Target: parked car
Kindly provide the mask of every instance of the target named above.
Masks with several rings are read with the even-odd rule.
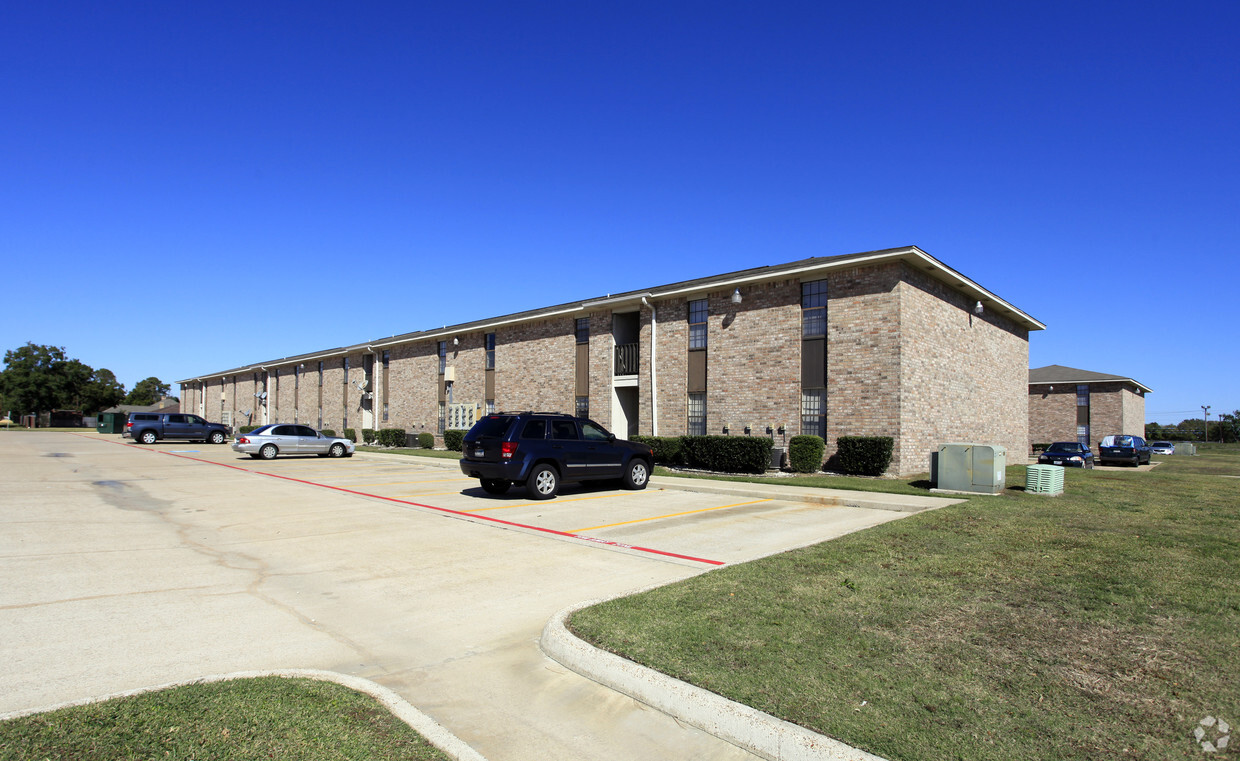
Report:
[[[180,413],[131,413],[122,432],[122,438],[131,438],[137,443],[152,444],[161,439],[198,440],[215,444],[223,444],[232,432],[228,426],[210,422],[197,415]]]
[[[647,485],[654,457],[651,447],[620,439],[593,421],[560,413],[504,412],[484,416],[464,436],[460,468],[465,475],[480,479],[482,488],[491,495],[505,494],[512,485],[526,485],[529,498],[539,500],[555,497],[561,483],[616,478],[628,489],[643,489]]]
[[[1038,459],[1038,464],[1048,464],[1066,467],[1077,467],[1092,469],[1095,463],[1095,456],[1088,446],[1077,442],[1054,442],[1048,446]]]
[[[1104,437],[1099,448],[1098,461],[1104,465],[1110,463],[1130,464],[1136,467],[1142,464],[1149,464],[1152,453],[1151,449],[1142,437],[1126,435],[1113,435]]]
[[[1154,442],[1149,442],[1149,445],[1153,454],[1166,455],[1174,455],[1175,451],[1174,444],[1168,441],[1156,441]]]
[[[256,459],[273,459],[280,455],[316,455],[320,457],[349,457],[354,454],[355,446],[351,439],[326,436],[309,426],[296,424],[268,424],[243,434],[239,434],[232,445],[232,449]]]

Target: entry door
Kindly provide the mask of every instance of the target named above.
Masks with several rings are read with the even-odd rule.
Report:
[[[635,386],[614,388],[612,411],[612,431],[618,438],[629,439],[639,432],[639,389]]]

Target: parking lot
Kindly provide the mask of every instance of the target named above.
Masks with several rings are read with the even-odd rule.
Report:
[[[175,442],[138,447],[111,435],[23,432],[0,437],[0,620],[0,714],[214,674],[256,669],[317,668],[369,678],[394,690],[491,759],[750,758],[748,754],[565,670],[538,651],[540,629],[556,611],[585,600],[609,597],[897,519],[906,513],[860,505],[815,502],[779,495],[709,493],[651,486],[641,492],[599,487],[568,487],[553,501],[533,502],[518,487],[501,497],[487,495],[451,461],[362,454],[349,459],[289,458],[257,462],[221,446]]]

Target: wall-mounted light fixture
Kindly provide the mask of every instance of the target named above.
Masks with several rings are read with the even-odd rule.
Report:
[[[975,314],[980,315],[984,312],[984,307],[981,301],[977,301],[973,311]]]
[[[458,337],[454,337],[452,342],[454,346],[459,345],[459,339]]]
[[[729,427],[725,424],[722,429],[723,436],[724,435],[728,435],[729,433]]]
[[[742,303],[742,295],[738,288],[735,288],[733,293],[731,297],[731,302],[734,304],[738,304]]]

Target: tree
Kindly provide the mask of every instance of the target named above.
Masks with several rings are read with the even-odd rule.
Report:
[[[55,409],[68,407],[73,395],[73,384],[82,376],[82,368],[87,369],[86,376],[90,376],[90,370],[79,362],[67,359],[63,347],[37,345],[29,343],[18,349],[6,351],[4,359],[7,368],[0,374],[0,393],[5,398],[6,411],[17,415],[42,413]]]
[[[80,389],[77,407],[87,416],[92,416],[103,410],[121,403],[126,395],[125,389],[110,370],[102,368],[93,372],[88,380]]]
[[[156,377],[149,377],[138,382],[125,398],[124,403],[132,405],[152,405],[167,396],[171,388],[170,384],[165,384]]]

